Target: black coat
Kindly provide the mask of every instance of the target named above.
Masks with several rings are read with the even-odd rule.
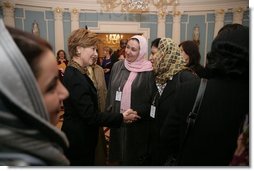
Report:
[[[95,148],[97,143],[99,126],[108,126],[119,127],[122,122],[123,118],[122,114],[118,113],[98,113],[98,101],[96,89],[90,79],[86,74],[82,74],[79,70],[71,66],[68,66],[65,71],[63,83],[68,90],[70,95],[64,102],[65,113],[64,114],[64,119],[62,129],[65,132],[70,143],[70,147],[65,152],[66,156],[70,161],[72,165],[93,165],[94,159]]]
[[[152,133],[150,150],[151,150],[152,165],[160,165],[164,162],[167,157],[167,153],[165,153],[165,151],[163,147],[163,143],[160,138],[160,131],[164,124],[168,114],[169,115],[170,115],[169,110],[172,106],[174,101],[174,95],[177,87],[181,84],[185,82],[190,81],[194,79],[198,79],[199,78],[195,75],[189,70],[185,70],[181,71],[175,75],[174,76],[172,80],[168,80],[167,84],[163,91],[163,92],[160,97],[158,93],[154,99],[155,99],[156,111],[155,118],[152,118],[152,122],[153,128],[151,131]]]
[[[208,81],[199,114],[194,126],[190,131],[190,133],[184,146],[179,165],[188,166],[228,166],[231,160],[236,147],[236,144],[240,126],[245,114],[249,114],[249,88],[248,83],[241,81],[213,79]],[[166,123],[161,130],[161,137],[165,143],[164,150],[169,154],[178,149],[183,139],[186,125],[186,117],[192,109],[197,93],[200,81],[198,79],[197,81],[189,82],[181,85],[175,95],[175,104],[170,110],[171,115],[166,119]]]

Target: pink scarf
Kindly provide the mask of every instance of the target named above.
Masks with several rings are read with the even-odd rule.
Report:
[[[135,38],[139,40],[140,50],[138,58],[133,62],[128,62],[125,58],[124,63],[125,67],[130,71],[130,74],[127,81],[124,86],[122,96],[120,109],[122,110],[120,111],[124,111],[130,108],[131,102],[131,87],[132,83],[136,77],[139,72],[151,71],[153,70],[152,63],[149,61],[145,59],[145,57],[147,54],[148,49],[148,45],[147,41],[144,37],[139,35],[136,35],[130,38]]]

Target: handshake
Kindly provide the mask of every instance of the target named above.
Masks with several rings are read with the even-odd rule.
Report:
[[[137,115],[137,112],[132,110],[133,109],[129,109],[124,112],[123,113],[123,119],[124,123],[131,123],[136,121],[141,118],[141,117]]]

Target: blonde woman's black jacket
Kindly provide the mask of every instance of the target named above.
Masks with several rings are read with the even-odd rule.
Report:
[[[94,155],[98,137],[98,132],[99,126],[107,126],[118,127],[121,125],[123,118],[122,114],[118,113],[98,113],[98,101],[97,92],[91,80],[86,74],[82,74],[79,70],[71,66],[68,66],[65,71],[63,83],[68,90],[70,95],[64,102],[64,110],[65,108],[64,119],[62,129],[65,133],[70,143],[70,147],[65,152],[66,156],[70,161],[72,165],[94,165]]]

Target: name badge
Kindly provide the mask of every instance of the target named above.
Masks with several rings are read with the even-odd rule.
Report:
[[[122,93],[121,91],[116,91],[116,95],[115,100],[117,101],[121,101]]]
[[[156,107],[153,105],[151,105],[150,113],[150,117],[155,118]]]

